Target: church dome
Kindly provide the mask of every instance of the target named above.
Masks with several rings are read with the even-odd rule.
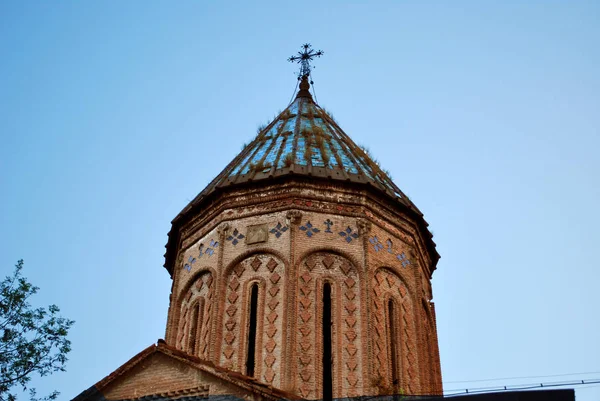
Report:
[[[365,151],[356,145],[325,110],[317,105],[310,93],[309,78],[305,73],[295,100],[257,135],[173,221],[164,262],[173,280],[165,341],[169,346],[252,381],[280,389],[305,399],[327,399],[404,392],[408,394],[439,394],[442,390],[431,279],[439,257],[422,214]]]
[[[321,55],[305,44],[300,55],[289,58],[302,64],[300,90],[294,101],[257,135],[193,201],[172,222],[164,262],[172,281],[165,340],[143,352],[92,388],[104,399],[147,399],[171,395],[215,396],[232,395],[238,399],[267,400],[296,399],[329,401],[351,397],[400,394],[421,395],[442,395],[442,384],[431,278],[439,257],[423,216],[365,150],[356,145],[325,110],[317,105],[309,91],[310,58]]]
[[[284,181],[291,178],[298,179],[321,180],[326,182],[364,186],[374,190],[414,217],[428,239],[428,246],[434,255],[435,263],[439,257],[422,213],[391,179],[387,173],[371,157],[366,150],[356,144],[340,127],[331,115],[314,101],[310,92],[310,85],[306,74],[301,80],[298,93],[294,100],[262,130],[257,135],[172,221],[174,227],[184,223],[190,215],[194,215],[211,196],[225,190],[248,185],[264,185],[272,181]],[[170,232],[165,257],[165,267],[171,272],[176,241],[173,240]]]

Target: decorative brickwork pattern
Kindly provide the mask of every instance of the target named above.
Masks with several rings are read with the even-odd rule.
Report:
[[[337,254],[322,252],[317,252],[304,259],[298,269],[298,294],[297,311],[298,321],[296,343],[296,350],[298,361],[298,371],[296,381],[299,393],[303,398],[316,399],[322,397],[322,357],[323,353],[322,334],[322,318],[323,308],[322,293],[324,282],[330,282],[332,289],[332,340],[333,362],[333,398],[358,395],[362,389],[361,339],[360,308],[360,292],[359,277],[356,269],[349,260]]]
[[[210,347],[209,339],[211,330],[213,303],[213,288],[214,280],[211,272],[207,271],[202,271],[190,287],[181,306],[181,316],[178,335],[177,347],[189,353],[193,353],[190,347],[190,343],[196,343],[196,349],[195,356],[205,359],[209,359]],[[195,313],[192,311],[200,305],[201,309],[198,314],[196,322],[190,317]],[[195,339],[189,338],[195,334]]]
[[[373,282],[373,309],[372,313],[373,319],[372,323],[374,330],[372,339],[374,356],[374,371],[378,376],[374,378],[374,384],[380,387],[379,392],[400,391],[409,394],[415,394],[420,388],[418,363],[417,358],[417,337],[414,304],[404,284],[397,274],[386,268],[380,268],[375,271]],[[391,380],[391,352],[390,335],[388,331],[386,304],[391,298],[399,308],[399,321],[395,322],[396,341],[400,344],[400,362],[399,371],[402,372],[400,383],[400,389],[395,390]]]
[[[250,290],[253,283],[259,283],[259,288],[255,364],[254,375],[259,381],[277,386],[281,384],[281,363],[283,324],[283,296],[285,292],[284,263],[275,256],[266,254],[258,254],[249,257],[234,266],[226,278],[227,285],[225,299],[222,354],[220,359],[222,366],[245,374],[248,340]]]
[[[189,280],[198,270],[210,266],[218,275],[219,290],[213,301],[213,322],[210,360],[217,365],[243,374],[247,373],[250,297],[252,284],[258,283],[256,341],[253,371],[254,380],[278,388],[290,389],[299,396],[317,400],[323,396],[323,286],[326,281],[331,284],[332,336],[332,389],[335,398],[364,395],[387,394],[401,390],[406,394],[429,394],[442,392],[434,314],[426,317],[422,305],[430,305],[431,289],[425,250],[400,220],[378,220],[369,208],[363,211],[358,207],[317,201],[294,194],[288,200],[243,205],[243,194],[239,193],[240,207],[226,209],[221,216],[228,216],[226,222],[214,214],[215,223],[201,229],[206,234],[181,255],[180,265],[191,264],[187,257],[196,256],[190,271],[177,269],[178,286],[174,290],[181,303],[185,302]],[[233,244],[235,230],[245,235],[248,226],[268,228],[266,242],[249,244],[243,239]],[[204,250],[201,258],[194,249],[201,242],[210,246],[211,237],[220,241],[212,258]],[[194,314],[191,308],[184,319],[173,317],[174,322],[188,321],[184,332],[190,333]],[[389,343],[390,335],[397,339],[393,358]],[[225,226],[229,227],[225,234],[215,238],[214,231]],[[396,323],[393,330],[389,329],[390,312]],[[395,300],[393,312],[388,311],[390,297]],[[180,347],[185,348],[190,342],[182,337]],[[401,384],[392,387],[391,376]],[[392,359],[397,370],[391,373]]]

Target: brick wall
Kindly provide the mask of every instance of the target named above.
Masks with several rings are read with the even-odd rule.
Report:
[[[189,310],[201,298],[205,301],[202,331],[196,334],[202,346],[198,355],[226,368],[245,373],[250,285],[259,284],[255,377],[260,381],[311,399],[321,398],[322,390],[322,288],[325,281],[332,284],[333,374],[333,397],[379,394],[400,391],[413,394],[441,393],[441,377],[430,281],[433,257],[417,224],[387,200],[376,198],[364,192],[304,185],[300,186],[266,187],[261,192],[243,191],[231,192],[182,227],[180,248],[173,274],[173,285],[166,337],[168,343],[187,351],[192,324]],[[386,321],[385,302],[391,298],[396,306],[395,337],[399,344],[400,384],[391,383],[391,359],[389,325]],[[205,286],[209,276],[212,284]]]

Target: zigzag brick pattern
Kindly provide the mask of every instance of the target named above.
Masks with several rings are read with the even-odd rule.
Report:
[[[177,347],[182,350],[189,351],[188,346],[190,342],[191,326],[193,324],[188,316],[192,316],[192,308],[199,303],[204,306],[201,312],[201,321],[197,322],[198,326],[196,332],[196,341],[199,342],[197,348],[200,352],[195,355],[208,360],[210,346],[209,339],[211,328],[211,319],[213,304],[212,300],[213,296],[213,277],[211,272],[203,271],[190,287],[182,305],[179,333],[178,336]]]
[[[335,254],[319,252],[308,256],[300,265],[298,280],[298,293],[297,314],[299,318],[296,351],[298,358],[298,373],[297,380],[298,390],[302,397],[312,399],[320,398],[322,391],[322,313],[323,309],[322,290],[325,279],[332,284],[332,343],[333,360],[342,362],[333,364],[333,382],[334,399],[341,394],[357,395],[362,388],[362,373],[360,361],[361,337],[360,323],[359,280],[356,269],[347,259]]]
[[[391,298],[395,300],[395,304],[400,306],[400,321],[395,322],[397,327],[396,331],[400,331],[400,370],[402,374],[400,388],[403,393],[414,394],[419,388],[418,362],[415,351],[417,347],[413,304],[404,284],[394,272],[385,268],[380,268],[375,273],[373,283],[373,325],[374,329],[373,344],[373,350],[375,354],[374,363],[374,370],[381,377],[376,377],[374,381],[382,383],[384,387],[392,388],[391,377],[391,355],[388,330],[386,319],[386,309],[387,301]]]
[[[247,328],[249,324],[249,303],[251,287],[255,282],[259,284],[259,291],[255,369],[255,376],[261,381],[278,387],[281,382],[281,341],[283,326],[283,306],[282,297],[285,292],[284,283],[284,263],[274,256],[259,254],[247,258],[234,267],[227,278],[221,362],[222,366],[245,374],[245,367],[247,351]]]

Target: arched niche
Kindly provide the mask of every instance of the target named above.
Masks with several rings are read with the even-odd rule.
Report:
[[[221,335],[221,342],[219,364],[226,368],[246,374],[248,351],[251,304],[251,290],[254,283],[258,283],[258,297],[256,323],[255,353],[253,375],[257,380],[279,387],[282,381],[282,360],[285,312],[284,307],[284,296],[286,289],[285,275],[286,265],[282,257],[274,252],[259,250],[236,258],[224,271],[220,303],[223,313],[219,314]]]
[[[189,280],[178,298],[178,304],[176,320],[177,334],[176,347],[194,356],[207,360],[210,358],[211,346],[211,337],[213,318],[214,305],[215,281],[213,272],[209,269],[201,269],[193,278]]]
[[[373,383],[381,394],[393,394],[406,393],[413,394],[419,387],[418,379],[419,375],[417,338],[418,334],[417,326],[420,313],[416,313],[411,291],[405,282],[391,267],[380,267],[374,271],[371,289],[372,293],[371,324],[372,329],[371,336],[373,354]],[[399,381],[394,384],[394,375]],[[394,373],[395,368],[398,372],[396,377]]]
[[[296,301],[295,351],[297,357],[296,376],[293,382],[303,398],[318,399],[323,397],[325,387],[330,386],[333,398],[358,394],[362,388],[362,352],[361,292],[360,275],[356,264],[348,257],[335,250],[322,249],[302,255],[296,270],[297,302]],[[325,307],[331,307],[331,344],[324,344],[325,323],[323,319]],[[323,357],[328,354],[331,349],[331,383],[323,382],[329,378],[323,371],[328,368]],[[323,296],[324,287],[327,283],[330,288],[330,303],[326,302]]]

